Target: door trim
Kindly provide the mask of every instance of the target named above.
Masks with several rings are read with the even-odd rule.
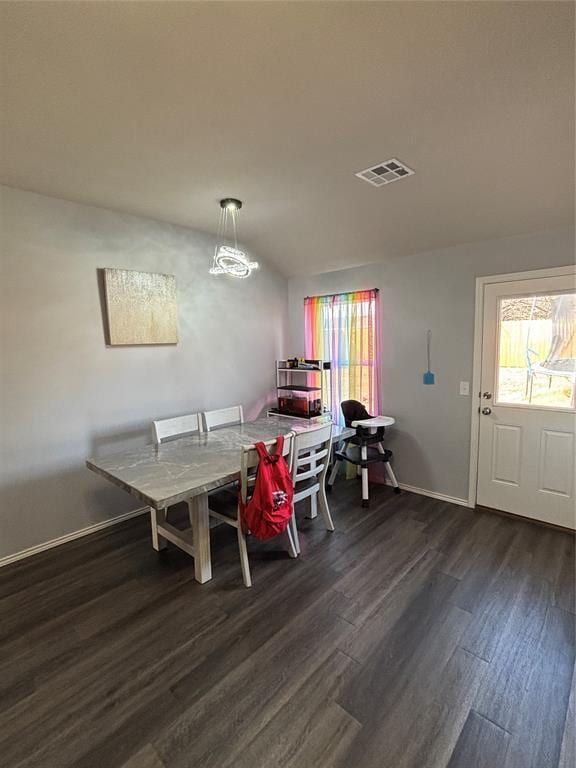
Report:
[[[562,267],[547,268],[534,270],[477,277],[476,279],[473,358],[470,455],[468,507],[476,508],[478,471],[480,418],[479,410],[481,382],[483,329],[484,287],[490,284],[568,275],[576,276],[576,265],[567,265]]]

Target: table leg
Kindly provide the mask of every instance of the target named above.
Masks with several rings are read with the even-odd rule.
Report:
[[[199,583],[204,583],[208,581],[212,578],[212,573],[210,549],[210,537],[209,520],[208,497],[207,493],[192,497],[188,502],[189,514],[193,534],[194,552],[195,578]]]
[[[166,539],[159,535],[158,526],[163,524],[166,520],[166,510],[157,510],[151,507],[150,509],[151,521],[152,545],[155,550],[158,551],[165,549],[167,545]]]

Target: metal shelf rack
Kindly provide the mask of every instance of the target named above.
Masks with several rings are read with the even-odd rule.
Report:
[[[330,391],[328,377],[330,373],[330,362],[317,359],[301,359],[297,366],[291,361],[285,359],[276,361],[276,384],[278,400],[278,407],[269,410],[269,414],[284,416],[291,418],[301,418],[307,420],[321,416],[329,412],[328,401]],[[319,411],[315,411],[306,415],[301,415],[294,412],[288,412],[280,408],[281,391],[304,392],[320,392],[320,406]],[[312,381],[308,377],[312,375]]]

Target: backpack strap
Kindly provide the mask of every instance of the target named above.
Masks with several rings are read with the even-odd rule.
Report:
[[[261,461],[270,461],[271,457],[266,448],[265,444],[261,441],[256,443],[255,443],[254,447]]]
[[[284,445],[284,435],[279,435],[276,439],[276,449],[274,454],[270,454],[267,450],[265,444],[262,442],[257,442],[254,447],[261,461],[268,463],[276,463],[282,454]]]
[[[283,435],[279,435],[276,440],[276,448],[275,455],[278,457],[282,456],[284,444],[284,437]]]

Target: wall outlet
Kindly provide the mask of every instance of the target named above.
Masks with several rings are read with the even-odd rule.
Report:
[[[470,394],[470,383],[467,381],[460,381],[459,394],[462,395],[466,396]]]

